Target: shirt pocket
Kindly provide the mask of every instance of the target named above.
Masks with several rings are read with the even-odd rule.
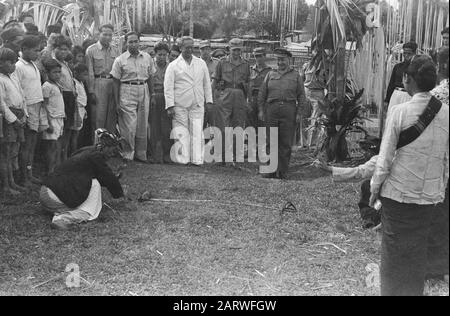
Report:
[[[104,61],[103,57],[99,56],[94,56],[93,61],[93,67],[95,74],[99,74],[104,71]]]

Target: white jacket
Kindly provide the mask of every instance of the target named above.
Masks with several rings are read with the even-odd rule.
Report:
[[[190,65],[187,64],[181,54],[176,60],[169,64],[165,74],[164,89],[166,104],[166,109],[176,106],[177,107],[189,107],[196,105],[203,107],[205,103],[212,103],[213,101],[211,83],[208,68],[205,62],[201,59],[194,56]]]

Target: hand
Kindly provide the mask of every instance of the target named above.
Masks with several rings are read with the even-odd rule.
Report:
[[[12,123],[15,129],[16,128],[20,128],[24,126],[23,122],[21,120],[15,119],[17,120]]]
[[[314,167],[322,170],[328,172],[332,173],[332,167],[330,166],[324,161],[320,159],[319,159],[315,161],[314,161],[313,165]]]
[[[265,120],[265,115],[263,110],[260,110],[258,113],[258,119],[262,122],[266,121]]]
[[[174,107],[169,108],[167,110],[167,114],[170,119],[172,119],[175,115],[175,111]]]
[[[375,193],[372,193],[369,201],[369,206],[373,208],[375,208],[375,205],[377,201],[379,198],[379,192]]]
[[[54,130],[55,129],[51,126],[49,126],[46,131],[47,133],[52,134],[53,134]]]

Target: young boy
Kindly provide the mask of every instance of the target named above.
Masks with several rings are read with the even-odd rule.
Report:
[[[27,118],[27,113],[23,93],[18,83],[10,77],[17,67],[15,65],[18,59],[17,54],[12,50],[5,48],[0,48],[0,110],[4,116],[3,127],[3,135],[0,146],[0,175],[2,184],[1,189],[3,193],[15,195],[19,194],[23,189],[16,184],[13,175],[13,165],[14,153],[18,152],[18,148],[24,140],[23,126],[25,125]]]
[[[42,138],[46,144],[46,148],[47,170],[48,174],[52,173],[59,162],[58,157],[61,157],[62,146],[61,145],[61,140],[64,130],[65,111],[63,95],[60,86],[56,83],[60,80],[61,74],[61,66],[56,60],[48,60],[44,65],[47,71],[48,79],[42,87],[44,101],[44,105],[43,105],[47,115],[49,127],[43,134]]]
[[[30,187],[32,183],[36,184],[40,184],[40,180],[33,176],[32,169],[37,141],[39,132],[46,130],[49,126],[46,114],[42,107],[43,97],[41,86],[41,79],[40,72],[35,62],[39,58],[40,50],[40,38],[36,36],[27,35],[21,44],[22,56],[16,64],[16,70],[13,75],[23,90],[28,113],[27,124],[25,128],[25,142],[21,148],[19,161],[22,184],[26,187]]]
[[[89,74],[87,65],[82,63],[74,66],[74,78],[77,96],[77,109],[78,113],[75,117],[74,125],[72,129],[73,131],[71,137],[70,152],[75,153],[78,149],[78,142],[79,132],[83,129],[84,121],[87,117],[86,107],[88,99],[86,91],[84,84],[88,79]]]

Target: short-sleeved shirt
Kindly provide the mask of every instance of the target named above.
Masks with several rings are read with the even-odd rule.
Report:
[[[272,69],[271,67],[267,66],[266,66],[262,69],[260,69],[255,65],[251,67],[250,82],[250,89],[251,91],[258,90],[261,86],[262,85],[264,80],[267,75]]]
[[[214,77],[217,81],[224,81],[227,83],[236,85],[246,83],[248,83],[250,79],[250,67],[248,62],[241,58],[238,64],[234,64],[231,60],[231,56],[229,56],[219,61],[216,70]]]
[[[262,99],[259,103],[271,103],[276,101],[293,102],[303,103],[305,96],[303,81],[299,73],[292,68],[284,73],[274,70],[268,73],[261,88],[260,96]]]
[[[15,79],[0,73],[0,110],[4,115],[5,119],[10,123],[16,122],[17,118],[11,111],[10,108],[15,109],[19,109],[24,110],[25,114],[27,114],[23,92],[19,84]]]
[[[68,92],[75,92],[75,86],[73,74],[69,66],[66,62],[62,62],[58,60],[54,57],[54,61],[55,59],[61,66],[61,76],[59,81],[58,82],[63,91]]]
[[[51,118],[66,118],[65,112],[64,103],[62,92],[60,87],[56,83],[51,83],[47,81],[42,87],[44,99],[48,99],[48,104],[46,109]]]
[[[139,52],[138,56],[133,56],[127,51],[121,55],[115,60],[110,74],[116,79],[120,80],[121,82],[138,81],[147,81],[150,77],[155,72],[155,68],[154,61],[148,53],[144,52]]]
[[[19,60],[16,64],[16,70],[13,75],[19,83],[24,93],[26,105],[30,105],[38,103],[43,101],[43,96],[41,86],[41,78],[40,71],[37,65],[33,62],[28,62],[21,58]]]
[[[89,70],[90,84],[92,84],[92,80],[95,79],[95,76],[106,76],[110,75],[115,59],[120,56],[120,52],[118,48],[114,46],[104,47],[99,41],[89,47],[86,52],[86,59]]]
[[[84,84],[76,79],[75,78],[75,83],[77,95],[77,103],[78,107],[86,107],[87,105],[87,96]]]

